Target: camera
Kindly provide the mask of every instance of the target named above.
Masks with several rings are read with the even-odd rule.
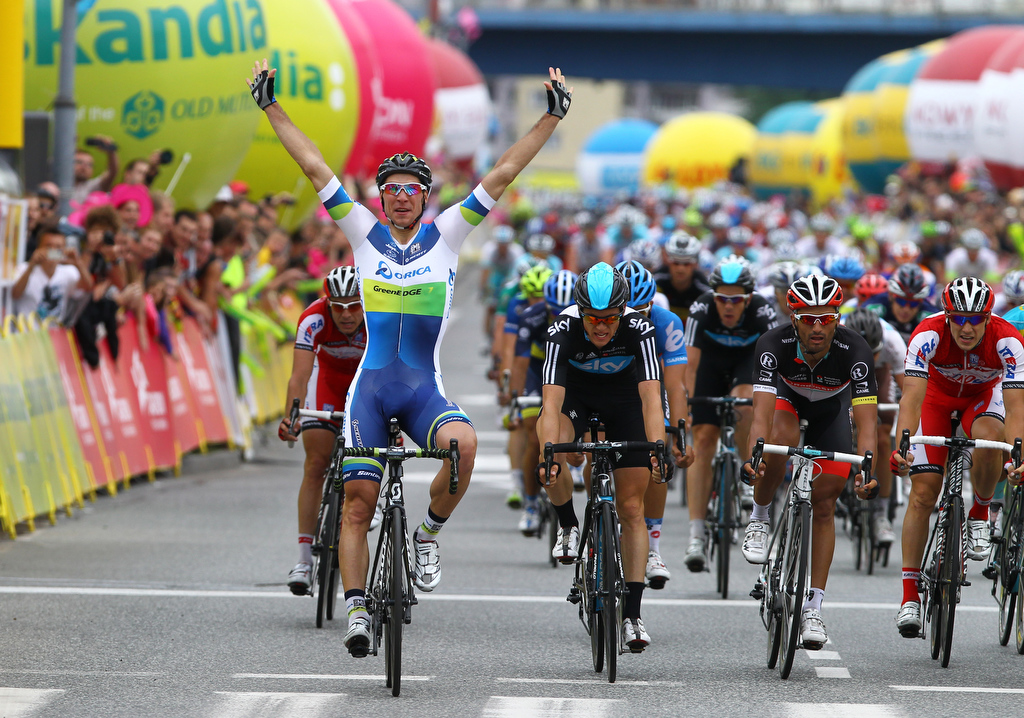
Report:
[[[102,242],[106,245],[111,246],[115,245],[115,233],[109,230],[104,231]]]
[[[159,157],[159,163],[162,165],[170,164],[174,160],[174,155],[172,151],[168,149],[161,150]]]
[[[99,138],[95,137],[90,137],[85,140],[85,144],[88,146],[92,146],[105,151],[113,151],[117,149],[117,145],[113,143],[107,143]]]
[[[55,262],[60,262],[64,260],[65,256],[65,252],[63,250],[52,248],[46,251],[46,256],[48,260]]]

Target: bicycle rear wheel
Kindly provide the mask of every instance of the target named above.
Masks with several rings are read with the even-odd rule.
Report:
[[[399,696],[401,687],[402,638],[403,634],[407,576],[405,564],[405,535],[403,529],[404,524],[401,510],[397,505],[390,509],[391,514],[390,529],[390,550],[385,577],[388,596],[385,608],[385,631],[384,636],[387,685],[391,687],[393,696]]]
[[[788,678],[791,672],[796,650],[800,643],[800,621],[804,597],[806,593],[809,532],[809,506],[797,503],[793,508],[792,532],[784,548],[784,560],[781,586],[782,594],[782,634],[780,648],[781,657],[780,676],[784,679]]]
[[[340,521],[340,495],[332,490],[326,494],[321,516],[322,520],[318,533],[320,544],[320,551],[316,574],[315,574],[317,598],[316,625],[320,629],[323,625],[324,618],[328,611],[328,597],[333,593],[330,587],[332,568],[336,566],[337,558],[338,537]],[[332,618],[333,612],[332,606],[328,619]]]
[[[604,629],[605,654],[609,684],[615,682],[621,626],[619,596],[621,581],[619,573],[617,522],[611,502],[602,503],[600,527],[601,560],[599,570],[598,592],[600,597],[602,621]]]
[[[722,462],[719,486],[717,523],[715,541],[717,545],[716,559],[717,581],[718,591],[724,600],[728,598],[730,555],[733,528],[736,523],[733,513],[734,496],[733,492],[735,484],[736,470],[734,456],[729,456]]]

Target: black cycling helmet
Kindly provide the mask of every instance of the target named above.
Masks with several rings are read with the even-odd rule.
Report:
[[[845,326],[861,335],[872,349],[873,353],[882,350],[884,333],[880,317],[870,309],[864,308],[858,308],[847,317]]]
[[[630,290],[629,285],[622,273],[604,262],[600,262],[587,270],[580,275],[574,287],[574,298],[580,309],[591,309],[602,310],[625,307],[630,297]]]
[[[427,188],[428,194],[432,184],[432,174],[428,165],[420,158],[408,152],[393,155],[382,162],[379,166],[376,177],[376,183],[379,188],[384,184],[389,176],[393,174],[406,173],[414,175]]]
[[[888,284],[888,294],[910,300],[923,300],[932,292],[921,267],[916,264],[908,264],[899,265],[890,277]]]
[[[715,267],[708,281],[709,286],[716,290],[722,286],[729,286],[733,285],[741,287],[747,293],[752,292],[755,286],[755,281],[748,261],[744,258],[737,255],[731,255],[722,259]]]

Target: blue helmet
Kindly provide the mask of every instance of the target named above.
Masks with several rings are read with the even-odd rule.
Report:
[[[577,280],[574,290],[574,298],[578,306],[582,309],[590,309],[603,310],[614,308],[624,307],[629,299],[630,293],[628,283],[621,273],[606,263],[600,262],[582,273]]]
[[[577,279],[577,275],[569,270],[563,269],[548,278],[544,286],[544,297],[549,310],[554,314],[559,314],[574,302],[573,292]]]
[[[841,256],[835,255],[829,255],[822,261],[822,268],[827,276],[842,281],[857,281],[865,272],[864,267],[860,261],[854,257]]]
[[[649,270],[636,260],[619,262],[615,268],[622,274],[629,286],[630,297],[626,304],[631,308],[643,307],[650,303],[653,299],[657,289],[653,276]]]

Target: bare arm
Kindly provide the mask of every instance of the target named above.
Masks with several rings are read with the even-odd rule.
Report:
[[[776,395],[766,391],[754,391],[752,397],[753,404],[752,409],[753,417],[750,428],[746,455],[750,456],[759,438],[768,439],[771,434],[775,409]],[[752,467],[760,478],[763,474],[761,467]]]
[[[282,145],[299,166],[316,191],[323,189],[335,174],[327,164],[318,148],[289,118],[278,102],[266,106],[265,113]],[[254,68],[253,73],[254,80],[245,82],[251,88],[256,76],[267,70],[270,78],[275,78],[277,68],[268,70],[267,61],[264,57],[261,68],[258,62]]]
[[[100,187],[101,191],[108,192],[112,187],[120,169],[119,158],[116,147],[112,138],[105,136],[98,137],[106,143],[105,150],[107,157],[107,166],[102,176]]]
[[[510,147],[498,160],[494,167],[483,179],[481,184],[490,197],[496,200],[500,198],[507,187],[533,159],[553,133],[560,119],[553,114],[545,114],[526,135]],[[550,81],[544,83],[549,92],[553,81],[564,83],[564,77],[559,70],[549,68]]]
[[[701,358],[701,349],[691,346],[687,346],[687,363],[685,366],[685,388],[688,396],[694,396],[695,388],[695,381]]]

